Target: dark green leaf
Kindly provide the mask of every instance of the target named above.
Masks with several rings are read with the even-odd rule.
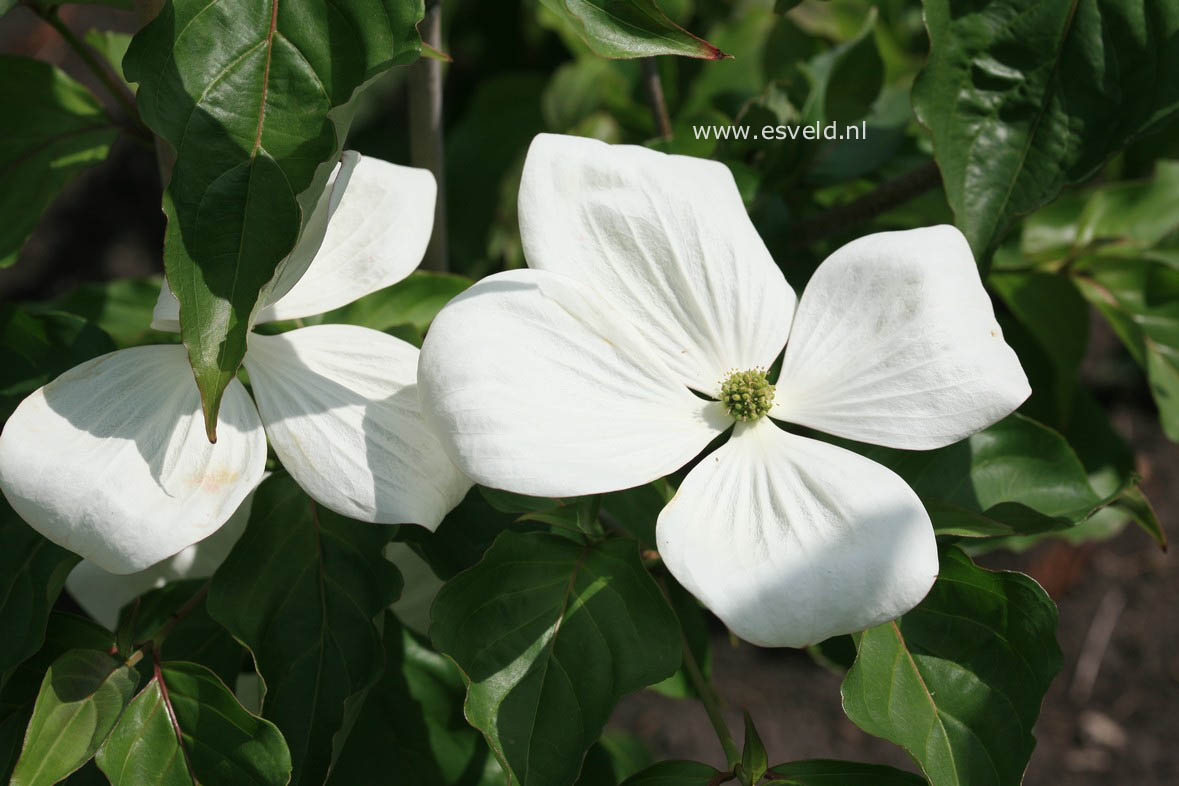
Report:
[[[48,310],[33,311],[25,307],[3,304],[0,308],[0,415],[6,418],[24,396],[81,362],[114,350],[115,346],[107,335],[97,327],[74,315]]]
[[[843,706],[849,718],[867,732],[900,744],[919,764],[932,786],[1003,786],[1020,783],[1035,742],[1032,732],[1046,690],[1061,667],[1061,653],[1055,639],[1057,612],[1054,603],[1034,581],[1019,573],[986,571],[975,566],[962,552],[953,547],[942,553],[940,576],[925,601],[900,619],[858,634],[858,658],[842,684]]]
[[[111,337],[119,348],[149,343],[163,343],[174,340],[173,335],[151,330],[152,313],[160,291],[161,280],[154,276],[142,278],[126,278],[98,283],[85,283],[51,302],[50,306],[56,310],[75,314],[92,323]]]
[[[853,663],[856,655],[856,646],[852,637],[846,634],[833,637],[808,647],[807,652],[817,664],[841,675],[849,669]]]
[[[243,648],[208,614],[205,602],[201,602],[194,608],[190,608],[174,626],[160,645],[160,655],[163,659],[198,663],[210,668],[225,684],[233,684],[243,669]],[[203,578],[170,582],[163,587],[145,593],[122,609],[118,626],[119,630],[129,629],[131,642],[145,642],[154,638],[172,618],[207,583]]]
[[[78,648],[100,650],[110,650],[114,642],[112,634],[89,620],[69,614],[55,612],[50,614],[45,633],[45,641],[36,654],[14,669],[0,692],[0,782],[6,783],[18,758],[25,732],[45,673],[55,660],[67,651]]]
[[[677,55],[716,60],[727,56],[708,42],[688,32],[668,18],[654,0],[541,0],[543,5],[569,24],[594,52],[604,57],[617,58],[633,58],[660,55]]]
[[[1179,106],[1179,80],[1160,78],[1179,69],[1179,6],[1167,2],[1146,7],[1114,0],[1051,0],[1031,4],[1018,0],[994,0],[967,6],[947,0],[926,0],[924,5],[931,46],[930,58],[913,89],[914,107],[921,122],[930,128],[948,199],[976,255],[988,255],[1013,217],[1025,214],[1052,200],[1064,185],[1085,180],[1112,155],[1140,133],[1160,126]]]
[[[623,782],[622,786],[714,786],[722,781],[723,775],[716,769],[707,765],[690,761],[662,761],[632,776]]]
[[[666,576],[660,580],[679,622],[683,637],[705,678],[711,677],[713,660],[708,614],[694,597],[672,577]],[[673,698],[695,698],[699,695],[694,685],[681,666],[669,677],[651,686],[652,690]]]
[[[752,783],[758,783],[768,768],[768,757],[763,743],[750,714],[747,710],[744,714],[744,726],[745,732],[741,763],[742,770]]]
[[[787,786],[924,786],[927,782],[919,776],[887,766],[834,760],[808,760],[779,765],[770,769],[766,783]]]
[[[138,786],[149,783],[171,786],[193,786],[197,784],[255,784],[259,786],[285,786],[290,778],[291,762],[286,743],[274,725],[247,712],[221,680],[211,671],[195,663],[167,662],[158,668],[156,675],[131,703],[95,758],[113,786]]]
[[[567,786],[575,781],[584,754],[595,741],[620,695],[660,680],[673,672],[680,660],[680,638],[675,616],[640,562],[634,542],[614,539],[596,544],[581,544],[549,534],[504,532],[478,564],[445,584],[433,605],[431,635],[436,646],[458,664],[468,682],[466,717],[482,733],[521,786]]]
[[[113,728],[134,694],[138,679],[136,671],[103,651],[76,649],[59,656],[45,675],[26,734],[24,744],[11,781],[11,786],[42,786],[56,783],[83,765],[91,758]]]
[[[397,773],[397,786],[497,786],[504,782],[498,766],[479,733],[466,723],[462,709],[464,690],[462,678],[452,662],[428,648],[391,615],[386,615],[384,632],[385,670],[381,680],[367,694],[363,709],[332,773],[328,786],[347,786],[384,782],[390,773]]]
[[[174,0],[134,37],[124,62],[126,78],[139,83],[139,108],[145,122],[175,149],[176,159],[163,203],[168,220],[164,266],[180,304],[181,332],[202,396],[208,431],[213,434],[222,393],[239,369],[255,308],[307,222],[341,150],[351,115],[348,106],[358,88],[391,66],[417,59],[421,42],[415,27],[423,12],[422,0],[343,0],[330,4],[299,0],[288,3],[235,0],[211,4],[201,0]],[[296,280],[299,271],[287,270],[283,281]]]
[[[894,470],[920,495],[939,533],[971,537],[984,537],[1043,532],[1070,527],[1117,500],[1129,487],[1124,486],[1103,497],[1094,490],[1082,465],[1066,441],[1057,432],[1017,413],[966,440],[944,448],[928,451],[906,451],[870,446],[856,446],[860,452]]]
[[[0,225],[0,267],[11,265],[45,209],[61,190],[80,173],[105,159],[118,130],[87,88],[50,64],[22,57],[0,54],[0,213],[4,218]]]
[[[883,82],[883,67],[874,36],[877,14],[873,7],[859,34],[854,38],[812,59],[806,66],[812,81],[812,89],[802,117],[807,121],[848,123],[866,116],[880,92]]]
[[[80,560],[78,556],[48,541],[23,522],[4,500],[0,500],[0,632],[0,689],[4,686],[12,669],[41,649],[49,615],[69,573]]]
[[[488,502],[480,487],[473,487],[459,505],[447,514],[438,528],[432,534],[419,527],[403,528],[402,536],[415,545],[440,579],[446,580],[477,563],[498,535],[515,523],[515,515],[501,511]],[[539,525],[515,526],[516,529],[539,529]]]
[[[1005,272],[992,274],[987,282],[1001,298],[1019,324],[1011,325],[1009,320],[1003,320],[1004,336],[1020,357],[1033,391],[1030,399],[1022,405],[1022,411],[1059,430],[1067,426],[1072,417],[1071,409],[1076,397],[1078,371],[1088,345],[1090,309],[1072,282],[1062,275],[1039,272]]]
[[[263,482],[256,492],[247,529],[213,579],[207,603],[208,613],[251,650],[266,691],[262,715],[277,725],[289,743],[296,783],[322,783],[339,750],[332,737],[346,725],[347,707],[378,679],[383,667],[381,635],[373,620],[396,599],[400,589],[400,574],[381,554],[393,531],[389,528],[348,520],[313,503],[289,477],[279,474]]]

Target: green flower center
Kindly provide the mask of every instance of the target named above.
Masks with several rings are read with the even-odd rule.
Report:
[[[745,371],[733,371],[722,383],[720,400],[734,418],[743,422],[752,422],[766,415],[770,410],[773,403],[775,387],[768,382],[765,369],[756,368]]]

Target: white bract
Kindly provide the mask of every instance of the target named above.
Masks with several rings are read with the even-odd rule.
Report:
[[[347,517],[377,523],[416,523],[433,529],[470,487],[420,418],[416,386],[417,348],[385,333],[357,326],[324,324],[273,335],[250,334],[245,362],[255,401],[238,380],[231,381],[222,400],[216,444],[205,437],[199,394],[182,346],[135,346],[78,365],[24,399],[0,435],[0,486],[13,508],[45,537],[85,557],[103,570],[123,574],[144,570],[219,530],[259,482],[265,466],[267,437],[289,474],[319,503]],[[294,319],[325,312],[403,279],[419,264],[430,236],[436,187],[429,171],[403,167],[346,152],[299,243],[282,269],[255,321]],[[165,284],[152,323],[157,329],[179,330],[179,305]]]
[[[848,243],[822,263],[798,301],[750,222],[731,174],[720,163],[570,137],[541,135],[532,143],[518,196],[522,238],[529,268],[488,277],[454,300],[437,316],[422,350],[418,375],[424,409],[455,463],[480,484],[526,494],[557,497],[601,493],[639,485],[682,468],[731,426],[730,439],[691,469],[657,521],[658,551],[675,577],[743,639],[765,646],[802,646],[896,618],[923,599],[938,571],[932,523],[916,495],[894,472],[849,450],[784,430],[774,420],[802,425],[840,437],[903,449],[931,449],[954,443],[1010,414],[1030,393],[1026,376],[1002,336],[964,236],[949,226],[876,234]],[[763,374],[782,353],[782,367],[773,389]]]

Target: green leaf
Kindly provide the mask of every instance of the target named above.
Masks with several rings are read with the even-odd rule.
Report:
[[[45,209],[61,190],[83,171],[105,160],[118,131],[99,102],[87,88],[50,64],[22,57],[0,54],[0,214],[5,218],[0,224],[0,267],[11,265]]]
[[[188,610],[181,619],[174,623],[166,638],[159,646],[161,659],[199,663],[209,668],[226,684],[233,684],[243,669],[243,649],[224,628],[209,616],[205,601]],[[164,586],[146,593],[124,607],[120,613],[118,629],[130,631],[130,642],[145,642],[153,639],[175,614],[197,594],[206,582],[203,578],[169,582]]]
[[[957,221],[978,257],[986,257],[1014,217],[1025,214],[1054,199],[1064,185],[1084,181],[1118,150],[1144,131],[1160,127],[1179,107],[1179,81],[1158,78],[1179,68],[1179,6],[1163,2],[1147,9],[1117,0],[1051,0],[1031,4],[1018,0],[994,0],[961,8],[951,0],[926,0],[924,7],[931,48],[930,58],[913,89],[914,107],[921,122],[930,129],[946,192]]]
[[[123,64],[127,78],[139,83],[138,102],[143,121],[175,150],[176,160],[163,201],[168,224],[165,242],[165,270],[180,304],[181,334],[196,375],[211,439],[222,394],[240,366],[255,309],[307,222],[341,150],[351,117],[348,105],[358,88],[391,66],[417,59],[421,42],[415,27],[423,13],[422,0],[340,0],[331,5],[303,0],[264,3],[236,0],[210,4],[202,0],[174,0],[134,37]],[[284,271],[282,286],[289,287],[301,272],[293,267]]]
[[[83,765],[91,758],[113,728],[134,694],[138,679],[137,671],[102,651],[76,649],[65,653],[54,662],[45,675],[26,734],[23,748],[12,777],[11,786],[42,786],[56,783]]]
[[[744,711],[744,723],[745,735],[741,761],[741,765],[744,775],[748,777],[751,783],[758,783],[768,768],[768,756],[760,736],[748,711]]]
[[[408,325],[422,332],[426,330],[438,312],[453,298],[469,287],[473,282],[464,276],[423,271],[415,271],[402,281],[321,316],[318,320],[328,323],[344,323],[360,325],[384,332],[398,326]]]
[[[1061,275],[1038,272],[1005,272],[992,274],[987,281],[1034,341],[1043,357],[1042,362],[1024,362],[1033,392],[1032,399],[1023,408],[1025,412],[1033,413],[1056,428],[1062,428],[1069,422],[1077,384],[1078,371],[1087,349],[1089,337],[1089,307],[1070,280]],[[1017,351],[1021,349],[1014,340],[1016,336],[1010,336]],[[1014,331],[1004,330],[1005,335]]]
[[[413,633],[401,626],[392,614],[386,614],[384,632],[385,666],[383,677],[366,695],[364,706],[332,772],[329,786],[347,786],[384,782],[390,773],[397,773],[397,786],[498,786],[503,783],[501,771],[479,733],[467,724],[461,712],[465,686],[454,664],[425,645]]]
[[[794,762],[775,766],[769,770],[766,783],[784,786],[924,786],[927,782],[919,776],[887,766],[863,763],[820,759]]]
[[[939,533],[969,537],[985,537],[1043,532],[1071,527],[1118,500],[1128,487],[1124,486],[1104,497],[1095,492],[1079,459],[1059,433],[1022,415],[1014,414],[966,440],[941,449],[916,452],[872,446],[853,446],[860,452],[897,472],[921,497]]]
[[[543,6],[567,23],[597,55],[612,58],[634,58],[658,55],[677,55],[714,60],[728,56],[705,40],[694,35],[673,22],[659,7],[655,0],[541,0]]]
[[[1162,429],[1169,439],[1179,442],[1179,270],[1169,264],[1141,259],[1089,258],[1075,265],[1075,280],[1081,292],[1106,318],[1133,358],[1146,372],[1151,394],[1158,408]]]
[[[0,414],[5,420],[24,396],[81,362],[114,350],[115,346],[107,335],[94,325],[77,316],[45,309],[38,310],[9,304],[0,304]]]
[[[671,576],[663,576],[661,583],[678,620],[684,640],[691,651],[704,676],[709,679],[712,674],[713,658],[708,614],[694,597]],[[674,698],[698,698],[698,691],[681,666],[673,675],[649,687],[662,694]]]
[[[274,725],[247,712],[221,680],[210,670],[195,663],[167,662],[156,668],[156,675],[132,702],[97,754],[96,761],[113,786],[138,786],[149,783],[171,786],[193,786],[197,784],[255,784],[259,786],[285,786],[290,778],[291,763],[285,740]]]
[[[515,523],[515,516],[496,509],[485,497],[481,488],[473,487],[456,508],[449,512],[435,531],[431,533],[420,527],[403,528],[399,535],[415,545],[439,578],[446,580],[477,563],[499,534]],[[514,529],[539,528],[533,524]]]
[[[465,708],[467,720],[482,731],[493,749],[520,786],[567,786],[575,781],[584,754],[595,741],[620,696],[671,675],[680,662],[680,637],[676,619],[657,586],[642,567],[634,542],[618,539],[582,544],[550,534],[504,532],[479,563],[448,582],[437,595],[432,611],[431,637],[439,650],[455,660],[469,684]]]
[[[207,602],[208,612],[250,650],[266,689],[262,715],[276,724],[289,743],[296,783],[323,783],[344,739],[334,744],[333,736],[347,725],[348,709],[378,679],[383,667],[381,634],[374,620],[399,596],[400,574],[381,554],[393,531],[389,528],[348,520],[317,505],[286,475],[266,479],[257,489],[247,529],[213,579]]]
[[[1020,783],[1035,742],[1032,732],[1045,692],[1061,666],[1061,653],[1055,639],[1057,610],[1050,598],[1033,580],[1019,573],[986,571],[975,566],[962,552],[952,547],[942,553],[940,576],[924,602],[898,620],[867,630],[858,636],[858,657],[842,685],[843,707],[849,718],[867,732],[901,745],[918,763],[932,786],[1003,786]]]
[[[132,38],[132,34],[111,30],[92,29],[87,31],[83,37],[85,42],[99,52],[106,60],[115,74],[134,91],[138,85],[127,82],[122,72],[122,62]],[[128,10],[133,10],[132,3],[128,0],[105,0],[112,3],[125,3]]]
[[[166,343],[175,340],[174,334],[160,332],[150,328],[154,307],[161,288],[161,278],[154,276],[141,278],[124,278],[103,282],[85,283],[48,303],[50,308],[79,316],[105,332],[119,348],[151,343]]]
[[[805,67],[812,81],[812,88],[802,114],[805,121],[848,123],[866,116],[880,93],[883,83],[884,68],[875,41],[876,9],[872,7],[862,28],[856,37],[812,59]]]
[[[723,782],[724,775],[713,767],[700,763],[689,761],[664,761],[655,764],[628,778],[621,786],[713,786]]]
[[[4,500],[0,500],[0,632],[0,689],[4,686],[12,669],[38,651],[44,640],[48,618],[69,573],[80,560],[78,556],[48,541],[23,522]]]
[[[26,729],[45,673],[56,659],[69,650],[78,649],[109,650],[114,644],[113,634],[87,619],[60,612],[52,612],[49,617],[45,633],[45,641],[37,653],[12,671],[0,692],[0,783],[7,783],[18,758]]]

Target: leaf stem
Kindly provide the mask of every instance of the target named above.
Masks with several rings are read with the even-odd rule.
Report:
[[[673,139],[673,131],[665,100],[658,68],[658,62],[654,56],[641,58],[643,84],[652,113],[657,134],[661,139]]]
[[[75,35],[59,16],[55,6],[45,8],[31,3],[28,7],[56,31],[82,60],[95,77],[100,80],[112,98],[118,103],[133,125],[128,130],[147,139],[151,139],[150,131],[143,125],[134,102],[134,98],[128,89],[118,84],[109,67],[102,64],[89,45]]]
[[[723,749],[730,771],[735,772],[741,761],[741,757],[733,737],[723,717],[720,698],[712,684],[704,675],[689,646],[686,638],[683,638],[683,668],[704,707]]]
[[[941,184],[941,177],[936,162],[932,161],[898,177],[880,184],[876,189],[846,204],[836,206],[802,220],[795,225],[794,244],[798,246],[806,246],[818,240],[846,229],[850,226],[864,222],[929,191]]]
[[[433,173],[437,186],[433,231],[421,267],[426,270],[447,271],[448,264],[446,198],[443,133],[443,94],[442,61],[423,56],[411,66],[409,76],[409,107],[411,162],[415,166],[428,169]],[[418,26],[423,45],[438,51],[441,47],[441,0],[426,0],[424,17]]]

